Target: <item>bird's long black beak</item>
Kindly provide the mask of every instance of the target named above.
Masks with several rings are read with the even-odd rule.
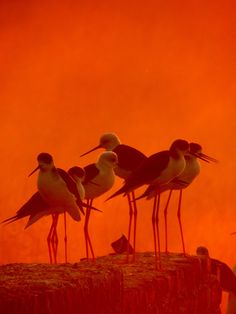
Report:
[[[218,163],[219,161],[218,160],[203,153],[200,153],[200,157],[212,162]]]
[[[208,162],[213,162],[217,163],[219,161],[214,158],[207,155],[203,153],[193,153],[191,154],[198,158],[204,161],[210,163]]]
[[[29,177],[34,173],[40,168],[39,164],[28,176]]]
[[[103,148],[101,147],[103,146],[99,145],[97,146],[92,149],[81,155],[79,156],[81,157],[86,155],[100,148]]]

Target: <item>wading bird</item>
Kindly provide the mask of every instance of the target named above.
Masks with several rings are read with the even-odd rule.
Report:
[[[91,152],[100,148],[103,148],[108,151],[112,151],[116,153],[118,157],[118,164],[114,171],[117,176],[121,178],[126,180],[131,173],[147,158],[143,153],[136,149],[130,146],[121,143],[121,142],[117,135],[113,133],[105,133],[100,137],[99,145],[95,147],[87,152],[81,155],[81,157]],[[129,219],[128,230],[127,259],[127,263],[129,258],[129,247],[131,230],[132,224],[133,219],[133,262],[135,259],[136,235],[137,213],[137,206],[135,200],[135,195],[133,190],[131,193],[127,193],[127,196],[129,208]]]
[[[205,266],[209,272],[210,273],[216,276],[220,284],[223,291],[234,294],[234,298],[235,300],[236,292],[236,276],[229,266],[225,263],[220,261],[221,260],[214,259],[209,256],[209,252],[207,248],[201,246],[197,248],[196,253],[198,257],[203,265],[203,267]]]
[[[146,184],[151,184],[157,187],[167,183],[179,175],[184,169],[186,164],[184,156],[189,150],[189,145],[187,141],[180,139],[173,142],[169,150],[159,152],[150,156],[135,170],[132,173],[127,179],[122,187],[116,192],[111,196],[107,199],[110,199],[118,195],[123,194],[125,195],[130,192]],[[159,227],[159,213],[160,195],[159,193],[155,195],[154,200],[152,216],[152,221],[154,240],[154,246],[156,261],[156,266],[158,269],[157,256],[157,240],[158,242],[159,268],[161,267],[160,250]]]
[[[165,226],[165,250],[167,254],[168,252],[167,227],[167,212],[171,196],[173,190],[180,190],[179,197],[178,208],[177,215],[180,229],[182,244],[183,252],[185,256],[185,252],[186,254],[185,248],[181,218],[181,210],[182,194],[182,190],[189,186],[198,175],[200,172],[200,164],[198,159],[201,159],[207,162],[211,161],[213,162],[217,162],[217,160],[207,155],[202,153],[202,148],[199,144],[195,143],[189,143],[189,151],[184,156],[186,164],[184,170],[181,174],[170,181],[166,184],[162,185],[149,185],[145,192],[139,197],[136,199],[140,199],[146,197],[146,199],[150,199],[163,192],[168,190],[170,191],[168,197],[166,205],[164,210]]]
[[[89,259],[89,249],[92,256],[92,260],[96,259],[95,258],[94,252],[88,230],[89,219],[91,210],[90,209],[92,205],[94,199],[100,196],[106,192],[111,189],[115,181],[114,169],[117,165],[118,160],[117,155],[113,152],[103,152],[99,157],[97,162],[88,165],[84,167],[85,177],[82,183],[84,187],[85,191],[85,198],[87,201],[87,205],[85,217],[84,232],[85,237],[86,253],[86,258]],[[77,167],[73,167],[68,171],[74,180],[78,183]]]
[[[25,228],[30,226],[43,216],[48,215],[52,215],[52,224],[47,238],[50,261],[52,263],[54,257],[54,262],[57,263],[57,253],[58,239],[56,229],[58,221],[58,215],[67,211],[72,218],[76,221],[80,221],[81,218],[79,210],[84,214],[83,208],[88,206],[82,202],[78,191],[76,183],[64,170],[55,167],[51,154],[45,153],[40,153],[37,158],[38,162],[38,167],[28,176],[31,176],[35,171],[39,169],[38,182],[37,181],[38,191],[17,211],[16,215],[3,221],[3,223],[9,223],[25,217],[29,216],[28,222]],[[53,257],[51,256],[53,251]]]

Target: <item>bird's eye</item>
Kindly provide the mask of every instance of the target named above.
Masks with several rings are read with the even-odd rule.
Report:
[[[102,140],[102,144],[104,145],[110,142],[108,141],[110,140],[104,139],[106,140]]]

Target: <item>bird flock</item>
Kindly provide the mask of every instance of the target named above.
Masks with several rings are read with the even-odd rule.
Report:
[[[137,201],[142,198],[153,199],[151,220],[154,244],[155,262],[156,269],[161,269],[161,265],[159,225],[159,210],[161,193],[169,191],[167,202],[164,208],[165,228],[165,253],[168,254],[167,219],[168,208],[173,189],[179,191],[179,198],[177,214],[181,237],[183,254],[186,254],[181,215],[182,191],[191,184],[200,172],[200,164],[199,159],[209,163],[218,161],[203,153],[202,148],[199,144],[180,139],[175,140],[168,149],[154,154],[148,157],[138,150],[130,146],[121,143],[117,135],[113,133],[105,133],[100,137],[99,145],[81,155],[82,157],[100,148],[106,150],[99,155],[96,162],[88,165],[83,168],[76,166],[71,167],[68,171],[56,167],[52,156],[47,152],[40,153],[37,157],[38,165],[28,176],[32,176],[38,169],[37,191],[16,213],[13,217],[5,219],[3,223],[11,223],[22,218],[29,217],[25,229],[41,218],[50,215],[53,220],[47,238],[50,263],[57,263],[58,236],[57,231],[58,218],[61,213],[64,217],[65,245],[65,262],[67,262],[67,230],[66,213],[75,221],[81,221],[81,215],[85,215],[84,224],[84,234],[87,259],[96,260],[88,228],[91,211],[101,211],[93,206],[93,200],[107,192],[112,188],[115,182],[115,175],[124,180],[122,187],[105,200],[108,201],[120,195],[127,196],[129,214],[126,262],[130,261],[130,254],[129,245],[131,241],[131,232],[133,246],[132,261],[135,262],[136,246],[137,214]],[[147,184],[146,189],[142,195],[136,196],[134,190]]]

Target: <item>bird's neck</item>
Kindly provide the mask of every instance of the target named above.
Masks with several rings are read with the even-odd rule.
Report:
[[[55,166],[54,165],[46,168],[41,168],[40,171],[42,173],[50,173],[50,172],[54,174],[58,173],[57,172],[57,170]]]
[[[113,168],[111,164],[104,162],[99,162],[101,163],[97,163],[97,165],[96,165],[99,170],[106,169],[112,169]]]
[[[82,181],[80,177],[76,176],[73,176],[74,181],[79,184],[81,184]]]
[[[174,159],[178,159],[183,158],[184,154],[183,156],[183,153],[175,149],[170,149],[170,156]]]
[[[115,142],[111,143],[107,148],[106,146],[106,151],[112,151],[121,144],[118,142]]]

